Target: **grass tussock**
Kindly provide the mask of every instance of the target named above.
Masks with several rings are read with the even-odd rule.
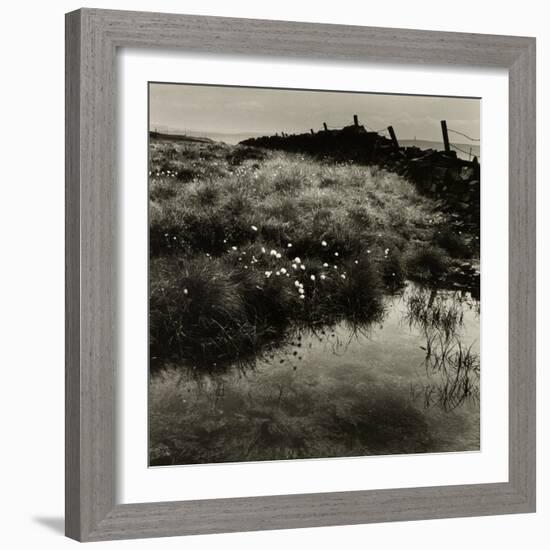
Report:
[[[450,258],[441,248],[428,244],[423,243],[410,249],[405,260],[408,273],[411,278],[422,281],[434,281],[441,278],[448,270],[450,263]]]
[[[216,258],[211,255],[182,260],[171,257],[153,260],[151,265],[150,308],[150,350],[153,367],[167,358],[186,358],[194,368],[215,369],[228,363],[261,353],[285,337],[291,325],[311,327],[333,325],[345,318],[362,327],[380,319],[383,313],[381,286],[376,269],[367,261],[349,264],[339,269],[316,262],[307,264],[298,258],[290,260],[259,245],[245,249],[232,251],[223,258]]]
[[[150,154],[150,257],[151,356],[153,363],[176,357],[189,358],[198,365],[215,365],[261,351],[265,346],[283,336],[290,325],[308,324],[312,327],[348,319],[361,324],[371,322],[381,315],[383,293],[400,291],[407,278],[429,282],[440,279],[449,267],[449,251],[458,252],[459,244],[448,235],[439,236],[439,245],[434,244],[434,219],[441,226],[443,221],[435,203],[417,193],[414,187],[403,178],[377,168],[348,163],[329,164],[305,156],[216,143],[152,140]]]

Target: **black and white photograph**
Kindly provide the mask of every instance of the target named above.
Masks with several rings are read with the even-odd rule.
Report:
[[[456,550],[545,548],[550,520],[550,480],[544,467],[550,454],[550,377],[541,366],[549,363],[550,259],[550,169],[543,156],[549,146],[550,39],[544,2],[527,0],[512,9],[472,0],[445,7],[439,0],[359,2],[217,0],[77,2],[48,3],[31,0],[3,5],[2,185],[2,400],[2,547],[9,549],[70,550],[80,543],[107,543],[106,549],[159,550],[313,550],[356,549]]]
[[[348,92],[149,83],[149,466],[473,451],[480,451],[480,99]]]

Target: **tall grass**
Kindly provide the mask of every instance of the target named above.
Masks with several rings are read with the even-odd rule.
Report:
[[[379,319],[383,312],[382,293],[376,270],[367,262],[344,266],[339,270],[324,268],[320,263],[297,263],[282,257],[278,258],[259,245],[218,258],[207,256],[178,260],[172,257],[153,259],[151,263],[150,305],[150,351],[153,368],[168,358],[184,360],[193,367],[208,370],[261,353],[278,341],[284,339],[292,325],[316,326],[331,325],[347,318],[359,325],[365,326]]]
[[[294,154],[268,152],[219,144],[153,141],[151,146],[149,227],[151,266],[151,355],[154,365],[171,357],[186,357],[197,366],[209,368],[259,352],[272,342],[284,337],[290,326],[300,323],[312,326],[334,323],[346,319],[361,324],[373,322],[382,312],[382,293],[399,291],[407,278],[429,281],[440,279],[447,271],[449,259],[444,250],[432,244],[433,230],[425,221],[433,218],[438,205],[417,194],[413,186],[403,178],[380,169],[347,163],[331,164]]]

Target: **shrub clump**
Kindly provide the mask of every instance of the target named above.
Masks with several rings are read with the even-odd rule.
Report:
[[[153,259],[151,265],[150,310],[150,354],[153,362],[169,359],[183,359],[199,368],[214,368],[236,360],[243,360],[261,352],[283,339],[293,326],[332,326],[345,319],[363,326],[380,319],[383,312],[382,284],[376,267],[367,260],[343,263],[336,267],[313,260],[303,261],[296,257],[292,261],[278,253],[274,255],[259,244],[214,259],[211,255],[178,260],[174,257]]]
[[[458,233],[458,230],[446,227],[436,231],[433,239],[436,244],[447,252],[451,257],[464,259],[472,257],[472,251],[466,240],[462,235]]]
[[[439,279],[448,271],[450,261],[448,256],[440,247],[423,244],[414,248],[407,253],[406,260],[406,266],[409,277],[414,279],[423,280],[435,280]]]

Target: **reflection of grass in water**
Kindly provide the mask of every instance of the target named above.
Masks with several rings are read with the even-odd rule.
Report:
[[[436,450],[423,415],[410,404],[406,391],[396,393],[395,388],[376,384],[340,382],[326,386],[302,377],[290,369],[270,370],[262,380],[244,377],[239,380],[217,376],[203,378],[199,384],[181,376],[181,369],[168,369],[155,374],[150,385],[150,458],[153,465],[288,459],[425,452]]]
[[[426,332],[432,330],[436,330],[444,334],[447,340],[455,334],[462,327],[464,318],[462,301],[456,293],[449,295],[450,293],[438,294],[437,290],[429,290],[419,289],[410,293],[406,300],[406,319],[411,327],[415,326]]]
[[[464,318],[463,306],[466,300],[457,293],[445,293],[438,295],[437,291],[419,290],[408,295],[406,318],[410,326],[420,328],[426,339],[426,344],[423,348],[426,353],[425,360],[426,375],[433,381],[423,382],[412,388],[412,393],[417,396],[422,396],[426,407],[436,405],[447,411],[454,410],[468,400],[479,400],[479,386],[480,364],[479,355],[472,350],[474,343],[466,347],[460,339],[460,330],[463,326]],[[433,380],[434,375],[437,379]]]
[[[434,335],[429,345],[425,361],[426,370],[429,378],[436,374],[438,379],[434,382],[422,383],[412,390],[413,394],[422,396],[426,407],[437,405],[446,411],[451,411],[468,401],[479,402],[479,394],[480,361],[478,354],[472,351],[472,345],[465,347],[458,338],[451,340]]]

